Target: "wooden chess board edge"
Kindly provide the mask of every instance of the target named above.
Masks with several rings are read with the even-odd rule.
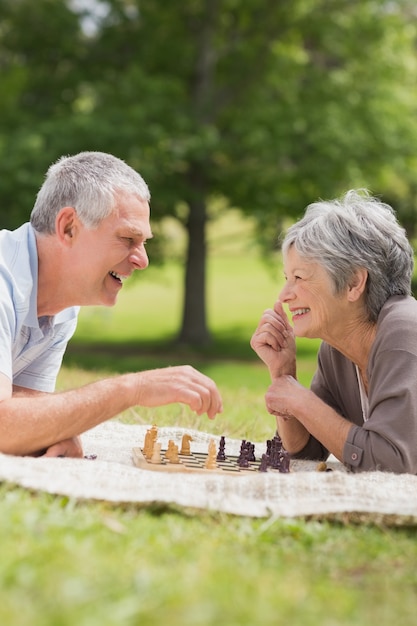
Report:
[[[241,468],[237,471],[229,470],[223,467],[217,466],[216,468],[212,469],[201,467],[191,467],[185,464],[186,458],[184,462],[176,463],[170,463],[168,462],[157,464],[150,463],[144,456],[141,449],[135,446],[132,450],[132,457],[134,465],[140,469],[170,473],[193,473],[216,474],[240,476],[257,473],[252,470],[246,470],[245,468]],[[180,454],[180,462],[183,457]]]

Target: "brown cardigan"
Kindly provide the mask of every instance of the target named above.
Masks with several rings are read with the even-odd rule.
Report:
[[[349,432],[343,453],[343,462],[351,471],[377,470],[417,474],[417,302],[413,297],[395,296],[388,299],[378,316],[376,336],[370,352],[367,373],[369,384],[368,390],[369,412],[367,422],[363,420],[359,386],[354,364],[336,350],[323,342],[318,353],[318,368],[312,380],[311,388],[320,398],[353,424]],[[330,453],[312,435],[305,448],[293,457],[299,458],[326,459]]]

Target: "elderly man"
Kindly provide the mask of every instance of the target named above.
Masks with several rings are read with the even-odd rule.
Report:
[[[133,406],[155,407],[178,402],[186,404],[199,415],[205,413],[212,419],[222,408],[221,397],[214,382],[190,366],[179,366],[125,374],[60,393],[54,392],[56,379],[68,341],[75,331],[79,307],[85,305],[113,306],[125,280],[136,270],[143,270],[149,265],[145,244],[152,235],[150,224],[149,190],[141,176],[123,161],[111,155],[98,152],[84,152],[74,156],[64,157],[50,167],[31,214],[30,222],[13,231],[0,230],[0,452],[17,455],[83,456],[79,434]]]

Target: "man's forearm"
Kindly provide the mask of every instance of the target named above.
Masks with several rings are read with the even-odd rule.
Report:
[[[121,412],[135,403],[135,384],[133,378],[136,374],[127,374],[117,377],[98,381],[77,389],[54,394],[34,392],[18,389],[14,389],[12,398],[4,400],[0,403],[0,450],[5,453],[19,455],[36,453],[62,440],[74,437]]]

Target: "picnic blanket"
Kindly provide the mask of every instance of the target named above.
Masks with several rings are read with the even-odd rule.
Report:
[[[132,448],[142,446],[148,425],[130,425],[112,420],[87,431],[82,437],[85,455],[92,457],[83,459],[18,457],[0,454],[0,480],[27,488],[78,499],[98,500],[116,503],[136,503],[138,507],[160,506],[221,512],[240,516],[286,518],[297,517],[383,524],[394,526],[417,525],[417,476],[375,472],[351,474],[335,459],[327,465],[333,471],[317,472],[317,463],[306,461],[291,461],[291,473],[259,472],[235,476],[207,471],[202,473],[171,473],[151,471],[137,468],[132,461]],[[164,448],[170,439],[180,443],[184,432],[191,434],[195,451],[207,451],[208,442],[213,438],[218,443],[220,438],[211,434],[183,428],[161,427],[158,431],[158,439]],[[225,438],[228,454],[238,454],[241,440]],[[255,452],[258,456],[265,450],[265,442],[255,444]]]

